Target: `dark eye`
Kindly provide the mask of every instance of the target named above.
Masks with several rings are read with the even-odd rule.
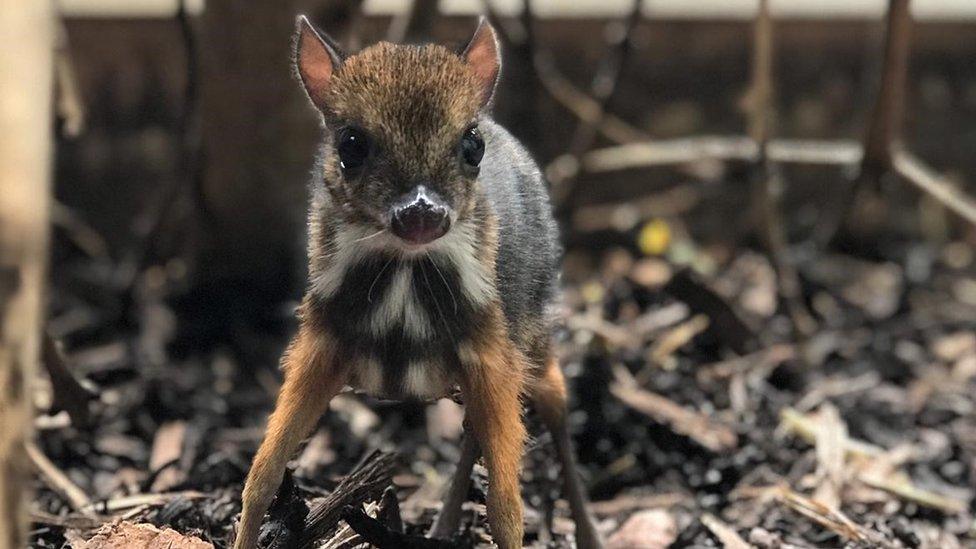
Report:
[[[355,128],[344,128],[339,133],[337,137],[337,151],[339,156],[341,168],[345,171],[355,170],[363,166],[370,150],[369,140],[365,133]]]
[[[471,167],[478,167],[484,155],[485,149],[485,143],[476,127],[470,127],[462,137],[460,144],[460,149],[461,155],[465,163]]]

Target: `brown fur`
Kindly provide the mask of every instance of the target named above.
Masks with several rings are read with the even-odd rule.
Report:
[[[475,121],[481,108],[477,79],[470,68],[455,54],[440,45],[401,46],[380,42],[347,59],[333,75],[330,87],[323,97],[323,113],[329,127],[355,126],[364,129],[383,151],[368,176],[353,182],[343,179],[337,155],[327,155],[323,168],[323,175],[332,197],[350,219],[370,223],[381,228],[384,209],[374,208],[378,204],[388,204],[401,192],[422,181],[436,182],[443,195],[459,199],[454,206],[463,217],[474,196],[470,176],[459,172],[454,151],[462,132]],[[400,185],[389,185],[392,180]]]
[[[493,539],[501,549],[511,549],[521,547],[523,535],[522,508],[519,474],[526,431],[523,424],[521,399],[528,368],[525,358],[510,340],[501,317],[501,311],[497,309],[485,330],[477,340],[471,342],[469,350],[462,347],[461,357],[463,369],[461,386],[466,408],[466,417],[483,453],[489,474],[488,517]]]
[[[311,278],[328,273],[338,240],[350,226],[385,228],[388,205],[408,189],[423,183],[449,200],[459,219],[475,226],[477,262],[491,278],[491,291],[465,319],[471,327],[453,341],[451,381],[459,383],[466,406],[466,421],[477,444],[470,444],[451,501],[459,507],[475,453],[482,453],[489,473],[488,516],[493,539],[503,549],[520,548],[524,532],[519,474],[525,437],[522,415],[522,396],[531,398],[556,439],[581,548],[595,549],[601,544],[585,508],[585,495],[575,473],[567,422],[565,384],[551,349],[552,320],[537,310],[507,319],[497,280],[500,244],[499,210],[486,203],[475,171],[464,169],[459,161],[459,140],[469,126],[483,118],[497,75],[497,44],[491,27],[483,24],[462,57],[440,46],[397,46],[382,42],[344,59],[300,19],[297,55],[315,59],[319,66],[302,68],[299,59],[299,72],[310,97],[322,113],[327,127],[320,166],[323,182],[314,182],[309,221],[309,264]],[[344,383],[358,380],[350,360],[357,358],[356,338],[340,338],[346,314],[333,300],[336,294],[318,295],[311,285],[300,314],[301,326],[283,359],[285,380],[244,488],[242,515],[235,549],[254,548],[261,520],[281,480],[286,463]],[[334,150],[335,130],[352,126],[366,133],[379,150],[361,177],[344,175]],[[448,510],[447,530],[460,514],[458,509]],[[351,292],[337,292],[341,297],[368,294]]]
[[[243,506],[235,547],[250,548],[255,546],[261,520],[280,483],[287,463],[301,441],[307,436],[327,407],[330,400],[344,385],[347,374],[334,358],[327,335],[309,323],[303,323],[299,332],[292,341],[281,360],[285,379],[279,394],[275,410],[269,419],[264,439],[250,469],[242,496]]]

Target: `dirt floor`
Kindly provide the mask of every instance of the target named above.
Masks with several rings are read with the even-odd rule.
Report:
[[[871,259],[822,250],[798,261],[803,303],[789,303],[777,298],[777,276],[766,256],[746,247],[701,250],[663,223],[645,226],[631,248],[571,254],[566,259],[565,326],[557,336],[573,399],[572,423],[584,476],[609,547],[928,547],[976,547],[973,488],[976,478],[976,285],[973,247],[958,241],[939,245],[911,242],[878,248]],[[138,277],[129,299],[105,281],[104,265],[93,259],[64,267],[55,279],[49,332],[67,351],[47,348],[46,363],[67,366],[83,386],[61,380],[39,394],[38,434],[33,460],[39,469],[32,541],[34,547],[226,546],[239,506],[239,492],[281,376],[273,366],[292,326],[290,303],[272,305],[260,316],[218,318],[230,339],[211,338],[209,322],[185,313],[198,305],[198,295],[164,292],[180,265],[156,268]],[[461,531],[451,542],[424,545],[418,537],[430,526],[458,453],[462,413],[456,403],[389,403],[350,394],[341,396],[296,459],[265,528],[264,540],[274,547],[353,547],[362,541],[349,527],[384,547],[477,547],[489,543],[483,504],[487,479],[479,466]],[[523,474],[528,546],[571,547],[573,526],[559,490],[550,441],[530,412],[532,438]],[[353,512],[364,507],[376,522]]]

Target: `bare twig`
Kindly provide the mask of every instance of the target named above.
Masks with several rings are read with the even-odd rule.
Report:
[[[540,82],[547,93],[557,102],[571,112],[582,121],[597,125],[598,132],[611,141],[620,144],[651,140],[649,135],[621,118],[611,113],[601,112],[600,103],[574,85],[560,73],[550,54],[539,52],[535,57],[534,65]]]
[[[685,408],[662,396],[639,388],[633,377],[620,366],[614,370],[616,381],[610,385],[610,392],[627,405],[667,425],[677,433],[687,436],[713,452],[724,452],[735,448],[738,443],[738,436],[729,428],[716,422],[706,415]]]
[[[753,546],[744,541],[734,529],[723,521],[713,515],[706,513],[701,517],[701,521],[719,540],[726,549],[751,549]]]
[[[900,137],[907,77],[911,30],[910,0],[889,0],[889,6],[885,39],[883,66],[879,90],[872,112],[868,130],[865,137],[865,153],[861,163],[861,171],[864,176],[875,179],[890,169],[892,147]]]
[[[25,442],[26,452],[35,469],[50,488],[65,498],[72,509],[93,518],[95,514],[90,507],[91,501],[86,493],[72,481],[32,442]]]
[[[583,173],[599,173],[631,169],[692,164],[708,160],[757,163],[759,156],[759,148],[749,136],[710,136],[706,135],[672,139],[631,143],[591,150],[581,157],[579,167]],[[770,162],[823,165],[856,166],[862,155],[862,148],[857,142],[849,140],[808,140],[774,139],[769,141],[766,152]]]
[[[118,497],[105,501],[93,502],[80,510],[84,513],[113,513],[129,509],[163,505],[177,499],[199,499],[208,497],[208,494],[202,492],[189,490],[177,492],[132,494]]]
[[[402,14],[394,18],[387,33],[387,40],[394,43],[413,43],[430,38],[433,23],[438,13],[438,0],[413,0],[411,8]]]
[[[382,522],[370,516],[360,508],[348,506],[343,510],[342,517],[362,539],[379,549],[455,549],[466,546],[460,543],[456,543],[452,541],[407,534],[393,530]]]
[[[680,493],[661,493],[659,494],[635,495],[620,495],[611,500],[591,502],[590,509],[596,516],[613,516],[637,510],[662,507],[669,508],[688,501],[691,496]]]
[[[780,501],[799,514],[806,517],[846,539],[852,541],[871,544],[876,547],[894,547],[881,533],[869,529],[854,522],[839,510],[833,509],[821,502],[802,495],[784,486],[780,489],[778,494]]]
[[[752,82],[747,103],[749,134],[758,147],[758,160],[755,166],[754,202],[760,221],[761,232],[778,277],[779,292],[790,314],[794,328],[799,335],[810,335],[817,327],[812,316],[803,304],[799,277],[788,256],[788,245],[782,216],[780,200],[784,184],[781,173],[768,159],[767,148],[773,115],[773,32],[768,0],[760,0],[758,13],[754,23],[754,38],[752,72]]]
[[[892,160],[892,167],[895,173],[932,197],[945,207],[970,223],[976,225],[976,200],[962,191],[958,186],[938,174],[917,157],[908,151],[899,149],[894,152]]]
[[[948,514],[956,514],[964,512],[968,507],[966,502],[921,489],[913,485],[906,475],[899,474],[883,477],[879,475],[862,474],[857,479],[869,486],[885,491],[902,499],[913,502],[922,506],[936,509]]]
[[[802,414],[791,408],[784,408],[780,414],[780,418],[785,428],[799,436],[809,443],[816,445],[820,436],[822,436],[820,427],[814,419]],[[844,447],[846,454],[872,458],[880,456],[886,451],[882,448],[853,438],[847,438],[844,442]]]
[[[75,244],[79,249],[90,257],[97,259],[106,260],[110,259],[108,249],[108,244],[99,232],[92,227],[81,215],[62,203],[52,198],[51,211],[51,221],[53,225],[62,229],[71,242]]]
[[[592,147],[605,112],[615,96],[623,69],[632,49],[632,36],[640,21],[643,0],[633,0],[631,11],[624,22],[620,23],[610,50],[604,58],[591,84],[591,93],[599,107],[598,114],[582,120],[578,125],[571,140],[568,152],[552,162],[546,169],[546,173],[553,186],[553,200],[557,208],[571,208],[575,191],[576,167],[581,156]],[[565,165],[574,168],[567,171]]]
[[[309,510],[300,544],[304,548],[311,548],[317,541],[331,533],[336,527],[345,507],[352,505],[360,505],[365,501],[378,498],[386,487],[390,485],[395,461],[395,454],[376,451],[368,456],[347,476],[339,484],[335,490]]]
[[[186,83],[184,89],[184,102],[178,129],[181,140],[181,157],[180,176],[174,181],[160,189],[158,193],[138,215],[134,223],[135,243],[120,262],[118,278],[119,285],[124,291],[127,300],[131,300],[138,276],[152,259],[153,253],[166,223],[173,221],[170,214],[184,196],[191,201],[201,218],[210,218],[203,192],[203,154],[200,109],[200,60],[198,39],[186,5],[189,0],[180,0],[176,16],[183,42],[184,57],[186,65]]]
[[[817,231],[817,240],[824,244],[835,239],[845,223],[853,219],[856,212],[876,194],[880,178],[891,170],[893,148],[900,137],[907,77],[911,32],[910,0],[890,0],[887,16],[882,73],[864,139],[864,152],[857,174],[848,190],[838,196],[843,202],[827,213]]]

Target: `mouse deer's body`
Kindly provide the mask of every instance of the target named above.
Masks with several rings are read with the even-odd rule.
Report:
[[[489,474],[488,516],[493,537],[501,548],[521,547],[523,528],[518,474],[523,451],[522,396],[531,400],[554,435],[581,547],[598,547],[601,543],[585,507],[585,495],[576,476],[565,416],[565,384],[552,351],[549,309],[556,290],[559,253],[558,239],[543,179],[533,161],[519,143],[486,115],[500,66],[494,30],[483,21],[463,53],[456,54],[440,46],[399,46],[381,42],[347,58],[299,17],[296,66],[308,95],[325,119],[326,137],[311,188],[308,289],[300,310],[301,326],[283,358],[285,380],[243,492],[243,509],[235,548],[254,547],[259,524],[280,482],[287,460],[345,383],[373,394],[396,398],[438,398],[461,386],[470,434],[465,437],[462,459],[432,535],[447,537],[457,528],[474,461],[483,454]]]

